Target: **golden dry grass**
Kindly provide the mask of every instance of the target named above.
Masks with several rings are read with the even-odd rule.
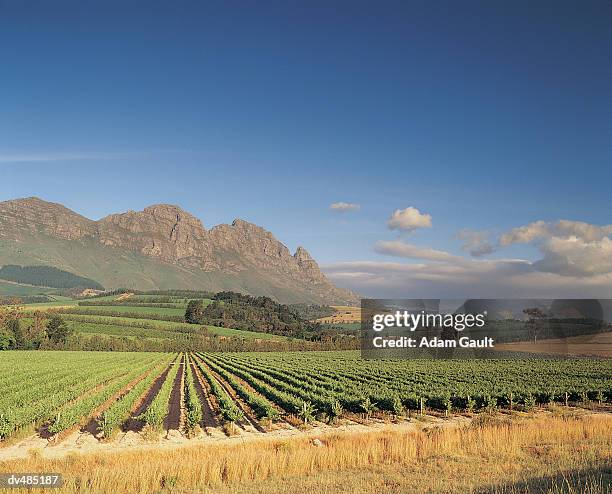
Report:
[[[549,480],[560,485],[578,474],[582,483],[576,492],[604,493],[609,479],[600,473],[612,464],[612,417],[608,414],[573,416],[547,414],[533,418],[495,418],[477,421],[465,429],[436,429],[418,432],[380,432],[345,434],[322,437],[323,446],[316,447],[308,437],[227,445],[195,446],[178,449],[89,455],[73,455],[60,460],[43,459],[35,455],[26,460],[18,460],[0,464],[0,472],[62,472],[67,484],[53,493],[152,493],[156,492],[275,493],[339,493],[360,492],[366,494],[394,492],[466,493],[481,492],[532,492],[519,487]],[[504,485],[515,485],[505,490]]]
[[[336,311],[333,315],[326,317],[320,318],[315,321],[325,324],[355,323],[361,322],[361,307],[345,306],[331,306]]]

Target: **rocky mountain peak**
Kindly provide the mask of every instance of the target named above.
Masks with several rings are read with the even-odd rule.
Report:
[[[293,256],[302,272],[306,275],[311,282],[318,284],[327,282],[327,280],[320,270],[318,265],[305,248],[299,246]]]
[[[304,247],[300,246],[298,246],[294,255],[294,257],[298,262],[307,261],[313,261],[313,259],[309,253]]]
[[[200,220],[175,205],[157,204],[148,207],[141,211],[130,211],[123,213],[110,215],[97,222],[99,239],[106,246],[120,246],[140,253],[148,257],[158,258],[167,262],[185,262],[191,264],[197,264],[196,258],[205,257],[207,251],[205,243],[207,234]]]
[[[235,229],[235,230],[239,230],[247,232],[252,232],[265,234],[269,232],[263,228],[255,224],[239,218],[235,218],[231,224],[231,227]]]
[[[204,229],[202,222],[197,218],[176,205],[166,204],[156,204],[146,207],[142,212],[143,214],[147,214],[163,221],[174,221],[178,223],[182,222],[190,225],[194,227]]]
[[[58,204],[50,203],[36,197],[0,202],[0,238],[6,248],[0,252],[0,261],[25,265],[46,263],[96,280],[108,288],[127,286],[137,288],[195,288],[213,290],[232,289],[258,295],[268,295],[282,301],[343,302],[356,301],[356,296],[348,291],[337,288],[323,275],[316,262],[302,246],[294,254],[268,230],[241,219],[206,230],[199,219],[174,204],[155,204],[141,210],[109,215],[98,221],[92,221]],[[100,254],[107,259],[99,266]],[[72,241],[68,247],[59,239]],[[130,268],[119,268],[127,262]],[[149,266],[148,271],[143,271],[142,265]],[[168,280],[168,273],[174,277]]]
[[[52,235],[61,238],[71,240],[79,239],[90,234],[94,231],[94,222],[74,212],[60,204],[45,201],[37,197],[30,197],[16,200],[0,202],[0,225],[7,225],[0,229],[0,237],[11,237],[16,240],[24,234],[35,235],[40,233]]]

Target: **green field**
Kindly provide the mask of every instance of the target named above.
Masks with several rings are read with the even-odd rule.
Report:
[[[129,297],[126,302],[143,304],[138,306],[122,305],[115,295],[86,300],[90,302],[102,301],[106,304],[114,303],[118,305],[81,306],[76,305],[84,299],[77,300],[64,297],[55,297],[58,301],[23,305],[27,315],[23,320],[24,324],[30,324],[32,320],[30,313],[37,311],[47,312],[51,310],[59,313],[75,333],[87,336],[119,337],[148,340],[172,340],[190,338],[198,335],[231,338],[285,341],[285,337],[272,334],[249,331],[213,326],[202,326],[181,322],[185,312],[185,298],[172,298],[177,307],[173,308],[163,308],[146,305],[158,303],[156,299],[168,300],[168,297],[158,297],[147,295]]]
[[[58,291],[54,288],[47,288],[32,286],[24,285],[13,283],[7,282],[0,279],[0,296],[15,296],[17,297],[21,296],[44,295]]]
[[[363,360],[356,351],[221,353],[69,352],[5,351],[0,360],[0,439],[40,427],[53,433],[61,433],[94,419],[107,438],[136,414],[133,407],[152,391],[147,407],[137,418],[158,430],[178,428],[181,407],[192,412],[186,416],[187,427],[201,425],[203,410],[218,417],[217,424],[243,421],[246,414],[251,422],[285,420],[324,421],[333,426],[337,419],[375,411],[397,419],[409,415],[411,410],[432,413],[448,412],[475,413],[502,409],[527,411],[540,404],[558,403],[585,406],[592,402],[601,403],[612,399],[611,360],[570,360],[545,359],[523,360],[434,360],[418,359],[401,361]],[[203,384],[215,398],[213,407],[195,390]],[[174,417],[174,423],[165,421],[165,417]]]
[[[63,352],[9,351],[3,352],[0,361],[0,387],[5,392],[0,398],[0,438],[6,437],[28,428],[47,423],[50,432],[57,433],[78,425],[95,409],[131,385],[134,381],[161,370],[170,362],[172,355],[163,353],[77,352]]]
[[[99,306],[79,306],[78,309],[81,314],[94,313],[100,313],[104,312],[109,313],[139,313],[145,315],[153,315],[174,316],[183,317],[185,313],[185,308],[165,308],[153,307],[145,305],[141,306],[126,306],[118,304],[110,306],[103,305]]]
[[[608,359],[597,360],[591,359],[477,360],[434,360],[422,359],[400,360],[363,360],[357,351],[338,352],[284,352],[216,353],[204,354],[203,358],[216,371],[229,373],[242,379],[277,404],[298,413],[302,400],[309,401],[321,412],[330,413],[337,402],[345,410],[360,411],[366,398],[383,410],[418,409],[422,399],[425,406],[438,410],[510,407],[514,405],[530,406],[535,403],[564,402],[566,398],[572,401],[604,400],[612,398],[612,361]]]
[[[71,330],[77,333],[90,334],[94,334],[102,336],[132,337],[137,338],[152,338],[163,339],[171,337],[182,333],[170,330],[157,330],[153,328],[141,328],[125,326],[114,324],[89,323],[79,321],[67,320],[66,323]],[[23,322],[27,324],[31,323],[32,319],[24,317]]]
[[[35,303],[27,304],[23,305],[24,310],[28,312],[40,310],[52,309],[60,307],[76,307],[76,301],[67,297],[54,297],[54,301]]]
[[[109,324],[94,323],[75,320],[67,320],[68,325],[76,331],[84,333],[118,336],[131,336],[143,338],[171,338],[178,334],[188,334],[200,332],[200,326],[184,323],[176,323],[163,321],[144,319],[132,319],[108,317]],[[205,326],[210,334],[226,337],[237,337],[251,339],[270,339],[277,340],[284,338],[277,335],[247,331],[211,326]],[[130,323],[141,323],[144,327],[140,328],[126,325]],[[65,315],[66,318],[77,317],[81,317],[78,315]],[[124,322],[124,326],[117,323]]]

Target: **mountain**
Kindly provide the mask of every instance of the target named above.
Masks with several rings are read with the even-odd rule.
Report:
[[[293,254],[268,231],[256,225],[237,219],[230,225],[224,223],[207,230],[200,220],[177,206],[165,204],[153,205],[142,210],[110,215],[98,221],[90,220],[61,205],[32,197],[0,202],[0,265],[43,265],[55,267],[99,282],[107,289],[122,287],[143,290],[181,288],[217,291],[232,290],[255,295],[269,296],[283,303],[354,304],[358,299],[354,293],[334,286],[320,270],[316,262],[302,246]]]

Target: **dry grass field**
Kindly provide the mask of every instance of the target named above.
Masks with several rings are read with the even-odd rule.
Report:
[[[612,332],[608,332],[591,335],[586,335],[570,337],[563,339],[554,339],[542,340],[535,343],[530,341],[524,342],[508,343],[496,345],[496,350],[503,351],[522,351],[532,353],[541,353],[565,355],[596,357],[612,357]]]
[[[336,312],[331,316],[320,318],[315,321],[325,324],[359,323],[361,320],[361,307],[345,306],[331,306]]]
[[[212,445],[187,446],[177,449],[82,455],[75,453],[61,459],[45,459],[33,451],[29,458],[0,463],[0,472],[61,472],[66,480],[64,487],[51,491],[58,493],[262,493],[387,493],[508,493],[531,492],[600,494],[610,492],[612,456],[612,416],[608,413],[575,412],[554,408],[550,411],[527,415],[481,414],[471,424],[461,428],[426,427],[422,430],[404,433],[385,431],[322,436],[319,443],[308,436],[282,440]]]

